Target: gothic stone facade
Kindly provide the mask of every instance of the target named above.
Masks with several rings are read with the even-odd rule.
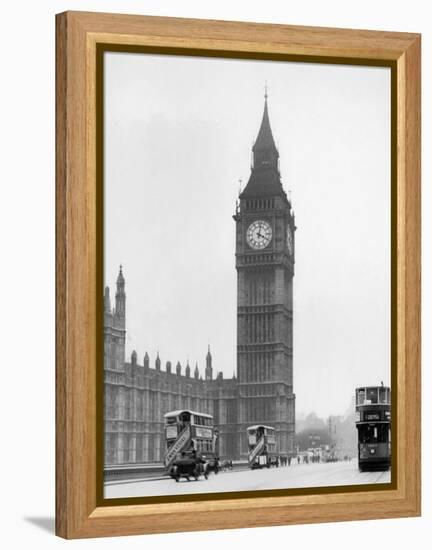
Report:
[[[105,445],[105,465],[115,464],[153,462],[162,462],[164,454],[163,415],[170,410],[189,409],[212,414],[220,432],[219,445],[219,454],[224,457],[237,456],[237,378],[224,379],[221,372],[213,379],[212,355],[209,348],[206,358],[205,379],[200,376],[197,364],[192,375],[190,365],[186,365],[184,375],[179,361],[173,371],[171,361],[166,361],[165,370],[161,370],[161,361],[158,354],[154,363],[154,368],[150,368],[150,359],[147,352],[139,365],[137,353],[133,351],[129,362],[125,361],[125,342],[126,336],[125,323],[126,301],[124,277],[121,268],[117,280],[117,289],[114,309],[112,309],[109,288],[105,288],[104,307],[104,375],[105,393],[104,397]]]
[[[125,356],[126,322],[126,305],[125,282],[121,267],[118,275],[114,309],[111,305],[109,287],[105,289],[104,314],[105,464],[162,462],[164,455],[163,416],[167,411],[186,408],[212,414],[219,433],[219,456],[233,459],[247,458],[246,426],[259,423],[275,426],[279,452],[286,454],[294,451],[295,397],[293,390],[293,339],[294,217],[290,203],[282,186],[279,170],[279,156],[270,127],[266,96],[264,113],[257,139],[253,147],[253,164],[249,181],[241,194],[234,218],[236,225],[236,265],[238,280],[237,326],[237,378],[225,379],[220,371],[214,379],[210,348],[207,353],[204,380],[196,365],[192,376],[190,365],[186,365],[184,375],[179,361],[173,371],[170,360],[161,370],[161,361],[158,354],[152,369],[146,352],[141,365],[134,350],[128,363]]]

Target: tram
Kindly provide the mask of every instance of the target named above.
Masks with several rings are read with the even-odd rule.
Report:
[[[264,425],[255,425],[247,428],[248,446],[248,463],[250,468],[252,469],[275,466],[279,467],[279,458],[277,454],[276,447],[275,429],[272,427]]]
[[[358,462],[360,471],[378,469],[389,470],[391,462],[391,392],[389,387],[383,385],[379,386],[361,387],[356,389],[356,426],[358,433]]]
[[[213,424],[213,417],[208,414],[187,410],[177,410],[169,412],[164,415],[166,448],[164,462],[166,470],[170,469],[173,463],[182,453],[189,454],[194,451],[207,461],[215,458],[217,433]]]

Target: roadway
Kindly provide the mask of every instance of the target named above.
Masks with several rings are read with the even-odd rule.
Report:
[[[211,493],[231,491],[250,491],[270,489],[320,487],[366,484],[381,484],[390,482],[390,471],[359,472],[356,459],[346,462],[300,464],[294,463],[289,467],[284,467],[256,470],[249,469],[220,472],[216,475],[212,472],[206,481],[202,475],[199,481],[189,481],[182,479],[178,483],[170,478],[158,477],[136,480],[111,481],[105,483],[105,498],[115,498],[145,496],[155,496],[179,494]]]

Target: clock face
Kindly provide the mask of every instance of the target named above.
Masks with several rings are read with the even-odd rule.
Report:
[[[293,237],[291,229],[289,225],[287,227],[287,245],[289,253],[292,254],[293,252]]]
[[[269,223],[263,220],[257,220],[250,224],[247,230],[246,237],[247,242],[251,248],[257,250],[261,250],[267,247],[271,241],[272,237],[272,229]]]

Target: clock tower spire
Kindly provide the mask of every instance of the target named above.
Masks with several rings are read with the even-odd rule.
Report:
[[[264,99],[264,110],[257,138],[252,148],[253,163],[248,183],[240,195],[240,203],[234,218],[236,225],[236,262],[238,297],[237,320],[237,363],[239,394],[240,454],[247,455],[246,428],[252,424],[265,424],[275,427],[278,452],[284,454],[294,452],[295,408],[295,396],[293,392],[293,287],[294,265],[294,238],[295,224],[291,204],[282,185],[279,168],[279,153],[276,147],[270,124],[267,90]]]
[[[252,149],[253,153],[253,166],[254,170],[265,169],[275,169],[278,173],[278,164],[279,154],[275,144],[270,124],[268,110],[267,91],[266,89],[265,98],[264,111],[261,124],[256,141],[255,142]]]
[[[265,94],[264,110],[261,123],[257,137],[252,148],[253,160],[251,174],[247,184],[239,198],[273,196],[287,197],[283,189],[280,178],[279,165],[279,153],[276,146],[270,124],[268,107],[267,92]]]

